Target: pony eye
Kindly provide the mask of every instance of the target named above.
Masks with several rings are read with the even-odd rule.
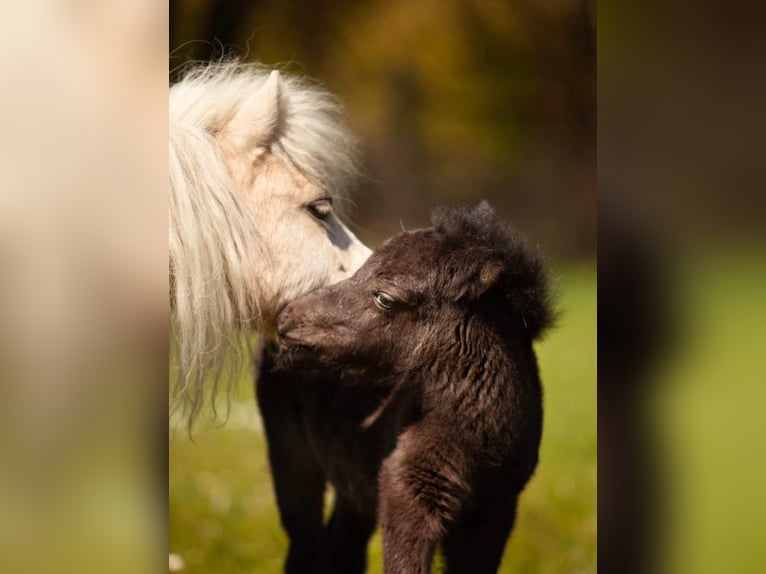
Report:
[[[324,198],[305,205],[306,208],[312,216],[318,220],[323,221],[327,219],[332,213],[332,198]]]
[[[385,292],[380,291],[373,294],[373,300],[376,305],[380,308],[384,310],[388,310],[392,309],[395,303],[395,299]]]

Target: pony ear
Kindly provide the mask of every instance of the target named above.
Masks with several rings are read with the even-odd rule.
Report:
[[[240,108],[222,131],[222,138],[231,146],[242,151],[248,151],[268,145],[275,137],[278,130],[281,116],[281,79],[278,71],[274,70],[261,88],[246,99]]]

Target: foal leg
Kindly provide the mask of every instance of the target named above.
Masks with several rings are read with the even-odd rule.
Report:
[[[268,454],[280,518],[289,540],[289,549],[284,571],[288,574],[306,574],[312,572],[320,549],[323,530],[322,518],[325,484],[325,478],[305,437],[299,414],[298,390],[296,382],[284,373],[273,371],[270,358],[266,353],[261,360],[260,371],[257,375],[256,387],[259,407],[263,421],[268,445]]]
[[[379,478],[380,491],[379,512],[383,537],[383,557],[385,574],[429,574],[435,550],[445,531],[445,526],[458,514],[466,493],[459,473],[451,463],[448,453],[439,452],[438,448],[407,453],[398,447],[414,442],[408,431],[400,437],[397,448],[383,463]]]
[[[504,550],[515,520],[517,499],[509,501],[482,505],[467,516],[463,516],[451,527],[443,542],[443,548],[446,565],[446,574],[495,574],[499,568]]]
[[[375,515],[361,512],[350,502],[338,496],[330,520],[325,528],[325,536],[322,543],[321,554],[315,574],[362,574],[366,571],[368,543],[375,529]]]

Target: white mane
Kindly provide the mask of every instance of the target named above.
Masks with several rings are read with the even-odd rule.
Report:
[[[171,304],[173,311],[177,370],[174,388],[174,404],[181,403],[190,414],[190,421],[198,414],[205,399],[205,380],[209,379],[213,396],[222,378],[223,366],[228,357],[232,381],[249,349],[241,327],[260,328],[259,303],[263,277],[258,268],[271,254],[258,232],[251,213],[224,160],[216,137],[248,100],[266,84],[272,70],[261,66],[234,63],[198,66],[170,89],[170,246]],[[281,75],[279,86],[279,125],[269,147],[272,154],[287,159],[304,174],[334,195],[343,195],[356,173],[354,137],[344,128],[340,106],[330,94],[302,78]],[[251,125],[256,129],[262,119],[254,116]]]

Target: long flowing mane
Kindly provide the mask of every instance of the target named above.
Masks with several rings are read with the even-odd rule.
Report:
[[[251,211],[224,160],[217,137],[234,115],[241,111],[246,100],[265,85],[272,70],[259,65],[231,62],[194,67],[170,89],[170,235],[169,239],[171,292],[175,362],[173,406],[179,405],[188,413],[190,424],[199,413],[205,401],[205,382],[209,383],[213,400],[221,380],[233,380],[251,351],[242,328],[258,330],[261,324],[259,304],[263,275],[258,271],[270,256],[266,241],[260,236]],[[345,127],[340,106],[334,97],[317,85],[302,77],[283,75],[280,82],[279,103],[280,108],[279,127],[270,145],[270,154],[285,158],[305,175],[336,196],[343,196],[356,174],[355,140]],[[222,377],[225,363],[230,376]]]

